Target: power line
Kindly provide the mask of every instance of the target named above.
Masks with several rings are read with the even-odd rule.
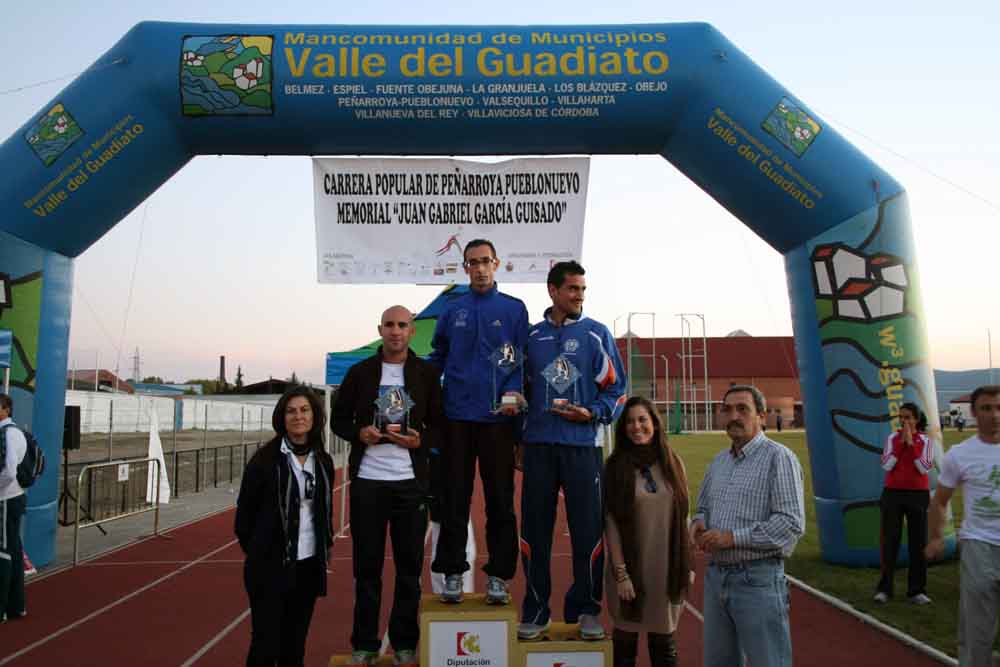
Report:
[[[0,90],[0,96],[3,96],[25,91],[31,89],[58,82],[84,74],[96,72],[112,66],[124,63],[126,59],[123,56],[103,65],[95,65],[87,69],[58,77],[5,90]]]

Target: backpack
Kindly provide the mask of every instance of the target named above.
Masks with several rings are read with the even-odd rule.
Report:
[[[18,484],[24,489],[30,488],[43,473],[45,468],[45,456],[36,439],[30,431],[20,429],[25,438],[27,445],[24,457],[17,467],[16,476]],[[0,453],[5,455],[6,447],[6,430],[13,425],[9,425],[0,430],[0,449]]]

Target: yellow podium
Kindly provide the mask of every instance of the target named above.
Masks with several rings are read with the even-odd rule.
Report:
[[[486,605],[484,594],[467,594],[461,604],[444,604],[435,595],[424,595],[421,600],[420,619],[421,636],[420,651],[422,667],[508,667],[518,661],[516,643],[517,609],[516,605]]]
[[[560,663],[577,667],[609,667],[612,663],[612,644],[610,639],[595,641],[585,641],[579,638],[579,627],[574,624],[552,623],[548,631],[538,640],[518,642],[519,653],[518,664],[524,667],[550,667]]]
[[[435,594],[422,596],[420,607],[420,667],[549,667],[561,663],[575,667],[609,667],[612,663],[612,644],[610,640],[586,641],[580,639],[578,626],[555,622],[539,640],[517,641],[518,609],[517,605],[486,605],[484,594],[467,594],[461,604],[444,604]],[[333,656],[329,667],[342,667],[349,663],[349,656]],[[392,655],[382,655],[377,663],[379,667],[390,667],[393,663]]]

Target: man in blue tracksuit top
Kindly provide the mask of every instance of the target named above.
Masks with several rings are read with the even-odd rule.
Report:
[[[443,370],[443,400],[446,419],[439,473],[447,483],[442,485],[442,519],[437,554],[431,570],[446,575],[442,601],[456,604],[462,600],[462,574],[471,567],[465,558],[470,507],[477,457],[486,503],[486,535],[489,558],[483,569],[488,574],[486,600],[490,604],[509,604],[507,581],[513,578],[517,561],[517,532],[514,508],[514,418],[519,409],[517,400],[523,390],[523,352],[529,325],[525,303],[498,291],[493,277],[499,264],[493,243],[479,239],[468,242],[464,252],[464,267],[471,280],[469,293],[450,302],[437,320],[429,360]]]
[[[530,329],[526,355],[526,370],[528,407],[522,439],[523,471],[520,544],[526,580],[526,591],[518,633],[521,639],[536,639],[548,628],[550,617],[549,599],[551,591],[550,556],[559,489],[563,491],[572,547],[573,584],[565,595],[564,617],[567,623],[579,623],[583,639],[603,639],[604,630],[600,622],[604,554],[601,476],[603,467],[603,452],[596,442],[598,424],[611,424],[619,415],[626,400],[624,370],[612,335],[604,325],[581,314],[586,286],[583,267],[574,261],[556,263],[549,272],[547,282],[552,305],[546,312],[544,320]]]

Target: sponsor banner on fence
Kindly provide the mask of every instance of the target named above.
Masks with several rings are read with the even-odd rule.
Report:
[[[318,280],[322,283],[407,283],[446,284],[467,282],[462,265],[464,244],[482,237],[494,242],[500,261],[496,276],[499,282],[545,282],[549,268],[558,261],[581,258],[589,167],[589,158],[529,158],[487,163],[442,159],[314,159],[315,206]]]

